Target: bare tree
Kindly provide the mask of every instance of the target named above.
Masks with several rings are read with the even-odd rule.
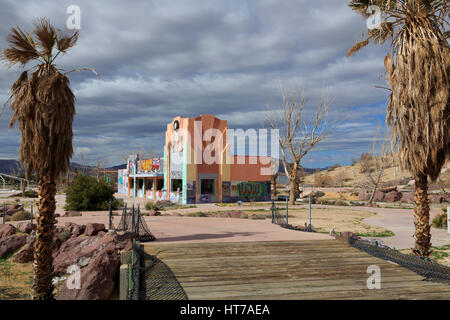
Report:
[[[385,169],[392,167],[395,163],[395,158],[390,154],[388,140],[389,142],[389,132],[386,132],[384,138],[379,141],[379,133],[375,138],[372,147],[372,151],[370,157],[366,157],[367,165],[369,166],[369,170],[366,171],[366,178],[362,186],[372,191],[369,198],[368,205],[372,203],[376,192],[382,179],[385,174]],[[377,157],[377,150],[380,153]]]
[[[322,97],[312,117],[307,117],[305,108],[308,101],[304,92],[299,96],[295,90],[286,91],[282,85],[281,89],[282,95],[282,106],[281,110],[271,110],[269,105],[266,120],[271,128],[279,130],[279,144],[285,173],[289,180],[290,188],[290,204],[294,204],[299,191],[299,172],[301,160],[307,155],[309,151],[329,134],[330,128],[328,121],[328,113],[331,103],[326,97]]]

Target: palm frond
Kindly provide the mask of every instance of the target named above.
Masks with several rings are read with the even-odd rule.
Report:
[[[58,30],[57,45],[58,50],[65,53],[67,50],[76,45],[76,44],[78,40],[79,32],[77,31],[72,34],[68,34],[65,32]]]
[[[31,60],[36,59],[40,57],[40,55],[36,48],[31,35],[22,31],[19,27],[14,27],[16,28],[11,28],[10,33],[7,38],[7,42],[9,43],[9,48],[4,49],[1,56],[1,60],[5,61],[12,65],[17,64],[25,65]]]
[[[33,33],[36,37],[38,41],[38,46],[42,48],[41,54],[48,57],[51,56],[52,51],[54,47],[56,39],[56,31],[50,23],[49,19],[44,18],[40,18],[34,22],[35,30],[34,28]]]

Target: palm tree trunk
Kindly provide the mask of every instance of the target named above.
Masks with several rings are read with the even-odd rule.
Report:
[[[37,223],[36,237],[33,268],[34,273],[33,296],[33,300],[48,300],[53,299],[53,291],[54,287],[52,283],[53,275],[53,240],[55,219],[54,214],[56,206],[55,204],[56,184],[49,176],[43,175],[40,180],[39,209],[39,213]]]
[[[415,247],[413,251],[416,255],[423,256],[428,256],[430,253],[431,242],[430,223],[429,224],[430,216],[430,209],[428,204],[427,185],[427,174],[419,174],[415,179],[415,198],[414,213],[415,235]]]

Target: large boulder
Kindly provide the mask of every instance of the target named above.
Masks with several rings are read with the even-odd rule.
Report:
[[[373,201],[383,201],[385,197],[385,194],[382,192],[378,190],[376,190],[374,194]]]
[[[81,269],[80,280],[80,289],[69,289],[67,283],[64,283],[60,289],[57,298],[59,300],[105,300],[109,298],[113,292],[117,281],[118,270],[120,265],[120,255],[116,248],[114,243],[110,242],[94,257],[89,261],[87,266]],[[69,278],[66,282],[71,280]]]
[[[402,197],[402,193],[398,191],[392,191],[385,194],[385,201],[390,202],[395,202],[400,201]]]
[[[127,232],[123,234],[118,234],[114,232],[109,232],[102,236],[94,236],[70,238],[62,244],[60,248],[53,253],[54,261],[54,270],[58,273],[64,274],[69,266],[77,264],[78,266],[82,268],[88,265],[92,259],[94,259],[98,254],[102,252],[105,247],[111,243],[113,244],[117,250],[130,250],[132,247],[132,239],[137,235]]]
[[[21,235],[13,234],[15,235],[11,235],[1,238],[0,241],[0,259],[7,257],[7,256],[23,246],[26,243],[27,237],[26,235]]]
[[[15,233],[16,232],[16,228],[13,225],[9,224],[0,224],[0,239],[4,237],[9,236]]]
[[[85,231],[85,235],[89,236],[93,236],[97,235],[100,231],[106,231],[105,226],[104,224],[94,223],[88,223],[86,226]]]
[[[64,215],[66,217],[75,217],[82,216],[82,214],[80,212],[76,211],[66,211]]]
[[[13,260],[18,263],[27,263],[33,261],[34,257],[34,246],[36,235],[35,237],[35,232],[32,232],[29,236],[25,245],[17,252],[13,255]]]
[[[370,194],[369,190],[363,188],[359,190],[358,196],[358,200],[363,201],[368,201],[370,198]]]
[[[67,222],[65,225],[66,228],[72,233],[72,237],[77,237],[85,232],[86,226],[84,225],[79,225],[71,222]]]
[[[401,199],[401,202],[406,203],[413,203],[414,201],[414,192],[410,192],[408,193],[404,193]]]
[[[19,211],[22,211],[23,208],[22,207],[20,204],[8,204],[10,205],[6,205],[6,215],[9,216],[10,216]],[[3,205],[0,205],[0,211],[2,214],[3,217]]]
[[[32,231],[36,230],[37,225],[30,222],[21,222],[17,224],[17,228],[20,232],[24,233],[28,233],[29,235]]]
[[[429,194],[428,197],[429,202],[432,203],[441,203],[442,201],[442,196],[438,194]]]

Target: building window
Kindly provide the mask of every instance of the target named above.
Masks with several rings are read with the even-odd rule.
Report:
[[[201,194],[214,194],[214,179],[202,179],[201,182]]]
[[[182,191],[182,179],[173,179],[172,182],[172,192],[178,191]]]

